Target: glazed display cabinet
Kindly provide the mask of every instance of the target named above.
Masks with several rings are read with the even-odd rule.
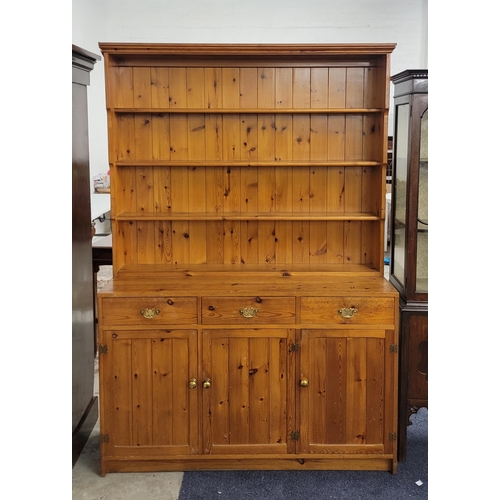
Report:
[[[399,294],[383,275],[389,69],[394,44],[298,45],[205,45],[100,43],[105,65],[109,142],[113,252],[113,278],[98,295],[99,325],[101,473],[206,469],[361,469],[397,471],[397,422]]]
[[[411,424],[409,417],[420,408],[428,406],[428,203],[428,70],[407,70],[390,78],[394,85],[395,123],[395,152],[392,197],[393,217],[392,224],[390,281],[400,293],[400,360],[399,447],[399,461],[406,460],[406,444],[407,426]]]

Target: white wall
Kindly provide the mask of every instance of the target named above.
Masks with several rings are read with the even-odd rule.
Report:
[[[427,0],[254,0],[248,3],[241,0],[73,0],[73,44],[100,54],[97,42],[236,43],[359,43],[365,42],[398,43],[391,59],[391,75],[406,69],[427,68]],[[107,138],[104,90],[103,65],[101,60],[92,72],[89,93],[89,132],[91,175],[107,171]],[[389,131],[392,135],[393,121],[391,112],[389,118]]]

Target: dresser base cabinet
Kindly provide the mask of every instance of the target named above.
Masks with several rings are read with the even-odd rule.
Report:
[[[112,280],[98,295],[101,323],[99,327],[101,430],[101,472],[190,470],[201,469],[396,470],[397,382],[397,339],[398,295],[384,278],[372,278],[353,283],[350,279],[320,280],[306,276],[270,277],[262,281],[248,279],[235,283],[219,275],[193,278],[187,270],[184,277],[173,280],[167,276],[147,285],[138,281]]]

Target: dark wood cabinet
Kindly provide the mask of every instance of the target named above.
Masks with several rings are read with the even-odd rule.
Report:
[[[74,465],[97,420],[98,412],[97,398],[94,394],[94,369],[96,341],[94,330],[94,302],[90,192],[89,150],[88,137],[87,87],[90,83],[90,73],[96,61],[101,60],[99,56],[73,45],[72,50],[72,314],[72,440],[73,456],[72,460]]]
[[[394,169],[392,195],[391,262],[390,281],[400,293],[400,343],[398,461],[405,461],[407,426],[411,424],[409,417],[421,407],[428,407],[428,205],[427,201],[428,181],[428,70],[407,70],[390,78],[394,85],[395,120],[394,141]]]

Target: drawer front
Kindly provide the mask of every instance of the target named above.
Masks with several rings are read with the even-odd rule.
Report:
[[[249,325],[258,324],[283,324],[295,322],[295,298],[289,297],[202,297],[202,324],[241,324]]]
[[[382,298],[348,297],[303,297],[301,300],[301,322],[305,324],[354,324],[359,325],[394,324],[395,318],[395,307],[394,298],[380,297]]]
[[[197,324],[197,301],[196,297],[161,297],[152,297],[150,298],[103,298],[102,303],[102,309],[99,313],[99,321],[104,325],[114,326],[123,325],[182,324]]]

